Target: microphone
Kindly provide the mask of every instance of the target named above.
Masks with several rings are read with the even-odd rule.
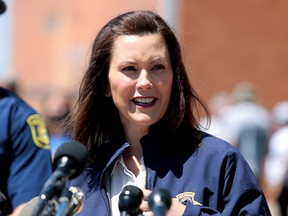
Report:
[[[71,191],[72,195],[71,201],[70,202],[69,209],[67,213],[67,216],[71,216],[77,213],[81,212],[81,211],[83,208],[83,204],[85,197],[84,193],[80,188],[71,186],[73,187],[68,188],[70,189],[68,190]]]
[[[70,187],[69,190],[72,194],[72,197],[69,204],[68,210],[66,213],[67,216],[72,216],[76,214],[77,213],[81,212],[81,211],[83,207],[84,193],[80,188],[74,187]],[[38,196],[36,197],[35,197],[28,202],[21,211],[19,215],[20,216],[31,216],[40,199],[40,197]],[[60,201],[61,197],[59,199],[59,206],[62,206]],[[64,196],[64,191],[63,194]]]
[[[142,215],[142,211],[139,208],[143,198],[143,194],[142,190],[135,186],[131,185],[128,185],[124,186],[119,196],[119,200],[118,205],[120,212],[120,216],[135,216]]]
[[[33,213],[33,216],[39,216],[45,207],[51,199],[55,196],[59,196],[63,190],[65,186],[66,180],[74,178],[80,174],[84,168],[87,162],[88,156],[88,152],[85,146],[80,143],[73,141],[67,142],[62,144],[56,151],[54,156],[53,165],[54,171],[51,176],[44,185],[44,186],[40,194],[40,199]]]
[[[148,204],[154,215],[155,216],[165,216],[166,212],[171,206],[172,202],[170,193],[166,190],[161,188],[158,188],[153,191],[148,198]]]
[[[4,13],[6,10],[6,4],[1,0],[0,1],[0,14]]]
[[[1,213],[2,212],[6,209],[7,205],[7,200],[4,194],[0,191],[0,215]]]
[[[63,192],[58,200],[57,210],[55,216],[60,216],[64,215],[63,216],[67,215],[67,213],[69,209],[68,209],[72,196],[72,192],[66,188],[63,191]]]

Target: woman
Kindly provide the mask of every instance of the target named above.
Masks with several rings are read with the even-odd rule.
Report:
[[[89,165],[81,175],[71,181],[69,185],[82,188],[86,197],[83,210],[78,215],[119,215],[118,204],[118,196],[124,186],[131,184],[143,189],[144,195],[140,208],[144,215],[153,215],[147,201],[150,194],[155,188],[163,188],[170,191],[172,198],[172,204],[167,214],[171,216],[184,215],[266,215],[270,214],[265,198],[251,170],[241,155],[229,144],[200,130],[200,126],[195,116],[199,105],[206,108],[189,83],[186,71],[183,63],[179,44],[173,32],[161,17],[152,11],[133,11],[118,16],[107,23],[101,30],[94,41],[89,66],[82,81],[78,102],[70,123],[73,130],[73,138],[87,146],[89,153]]]

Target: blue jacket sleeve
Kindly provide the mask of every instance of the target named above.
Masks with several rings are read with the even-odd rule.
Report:
[[[205,206],[196,206],[191,203],[187,203],[186,209],[183,216],[212,215],[242,215],[257,216],[261,215],[266,216],[271,215],[269,208],[264,195],[259,185],[255,176],[250,168],[247,163],[241,155],[236,154],[232,154],[227,156],[226,160],[223,161],[223,165],[225,171],[223,177],[223,185],[222,194],[220,194],[223,206],[219,206],[218,210]]]

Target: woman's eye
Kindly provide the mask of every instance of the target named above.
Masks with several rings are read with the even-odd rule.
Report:
[[[137,69],[133,66],[128,66],[126,67],[125,67],[121,70],[124,71],[136,71]]]
[[[165,66],[161,64],[158,64],[154,66],[152,70],[160,70],[165,68]]]

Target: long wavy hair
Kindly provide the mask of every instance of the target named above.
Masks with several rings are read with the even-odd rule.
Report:
[[[97,148],[113,135],[116,131],[123,130],[120,120],[118,111],[111,98],[106,96],[108,85],[108,74],[112,51],[113,44],[116,38],[121,35],[135,35],[158,34],[162,35],[166,42],[170,55],[173,74],[172,90],[168,107],[166,112],[161,121],[161,125],[165,124],[171,133],[175,132],[180,125],[185,124],[192,126],[192,128],[199,129],[199,109],[201,106],[209,117],[209,114],[205,104],[190,85],[187,73],[182,59],[180,45],[174,33],[167,23],[156,13],[152,11],[141,10],[139,11],[133,11],[122,14],[109,21],[99,32],[94,41],[91,52],[89,65],[85,73],[79,89],[79,96],[74,110],[70,119],[69,126],[72,132],[73,139],[82,143],[87,146],[89,150]]]

